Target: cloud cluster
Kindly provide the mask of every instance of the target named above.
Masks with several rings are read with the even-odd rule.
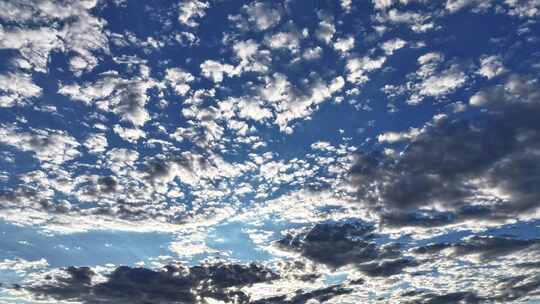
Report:
[[[361,156],[352,171],[353,181],[358,187],[359,198],[365,206],[381,214],[391,225],[393,221],[402,225],[419,223],[444,224],[467,218],[501,219],[526,216],[533,217],[538,206],[539,193],[534,186],[540,176],[537,169],[538,155],[537,135],[540,127],[534,118],[539,112],[539,89],[533,80],[517,76],[510,76],[503,84],[477,93],[469,99],[472,106],[483,107],[488,111],[474,120],[458,119],[454,120],[439,115],[414,136],[397,136],[381,135],[380,140],[392,142],[396,139],[407,138],[411,141],[396,159],[374,154]]]
[[[60,301],[78,301],[86,303],[195,303],[216,301],[242,303],[249,303],[249,297],[245,294],[232,288],[236,288],[261,282],[274,280],[279,277],[270,270],[255,264],[248,265],[217,263],[216,264],[187,267],[174,265],[166,265],[163,270],[155,270],[122,266],[118,267],[105,276],[105,280],[100,280],[96,272],[88,267],[77,267],[71,266],[55,276],[49,276],[42,282],[23,287],[36,297],[52,299]]]

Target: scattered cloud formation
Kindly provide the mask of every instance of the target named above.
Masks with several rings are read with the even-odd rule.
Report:
[[[0,144],[0,303],[258,303],[536,303],[540,298],[539,269],[540,135],[539,30],[540,3],[536,0],[416,0],[244,1],[166,0],[149,3],[129,0],[14,0],[0,2]]]

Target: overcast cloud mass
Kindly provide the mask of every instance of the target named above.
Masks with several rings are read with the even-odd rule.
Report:
[[[284,0],[270,1],[218,0],[0,0],[0,303],[168,304],[191,303],[281,304],[432,303],[540,303],[540,0]]]

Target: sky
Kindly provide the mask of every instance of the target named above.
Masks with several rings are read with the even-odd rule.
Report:
[[[177,303],[296,304],[339,303],[540,303],[540,0],[256,0],[0,0],[0,303],[170,304]]]

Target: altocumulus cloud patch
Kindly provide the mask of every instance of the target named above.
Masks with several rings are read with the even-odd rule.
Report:
[[[127,0],[17,0],[0,2],[0,303],[535,303],[540,300],[540,145],[540,83],[539,76],[540,4],[537,0],[477,0],[264,1],[170,0],[150,3]]]

